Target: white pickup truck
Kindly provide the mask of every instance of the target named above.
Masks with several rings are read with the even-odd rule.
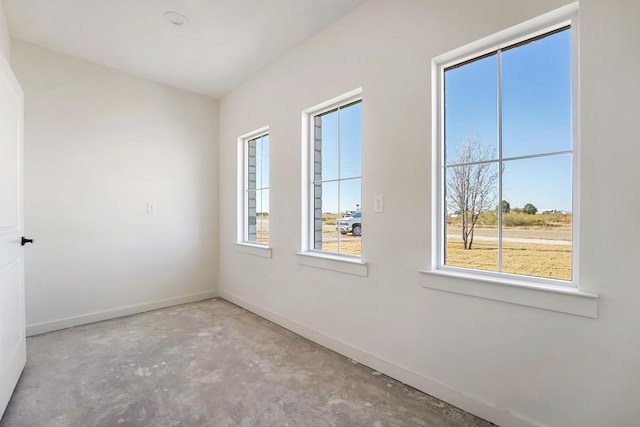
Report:
[[[341,218],[337,219],[336,225],[336,229],[342,234],[346,234],[349,232],[351,232],[353,236],[361,236],[361,212],[355,212],[350,215],[345,216]]]

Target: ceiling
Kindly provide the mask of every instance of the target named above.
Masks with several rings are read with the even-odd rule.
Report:
[[[217,98],[222,96],[283,54],[319,31],[362,2],[364,0],[3,0],[12,38],[24,41],[179,88]],[[168,11],[175,11],[189,19],[186,25],[174,25],[163,16]]]

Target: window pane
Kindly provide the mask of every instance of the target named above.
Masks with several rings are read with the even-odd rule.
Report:
[[[263,184],[263,168],[262,159],[263,155],[262,138],[257,138],[255,141],[255,159],[256,181],[256,189],[262,188]]]
[[[571,33],[568,29],[528,43],[506,50],[502,54],[502,91],[503,101],[502,105],[503,127],[503,158],[572,150],[571,69]]]
[[[493,271],[498,270],[498,227],[496,206],[498,185],[498,169],[496,163],[447,167],[445,171],[446,194],[445,199],[445,265]]]
[[[269,135],[266,135],[261,138],[260,148],[261,147],[259,166],[261,173],[261,186],[257,188],[269,188]]]
[[[358,102],[340,110],[340,177],[341,179],[361,176],[361,121],[362,103]]]
[[[337,252],[339,241],[339,233],[336,227],[336,221],[339,212],[338,199],[338,182],[330,182],[315,185],[314,216],[314,249]]]
[[[321,151],[321,166],[322,180],[330,180],[338,178],[338,109],[320,116],[316,116],[316,136],[315,147],[317,156],[317,151]],[[320,139],[318,140],[318,135],[319,133]]]
[[[255,241],[258,243],[269,243],[269,190],[259,190],[256,195],[256,230]]]
[[[361,178],[345,180],[340,182],[340,213],[360,211],[361,203]]]
[[[497,55],[496,54],[456,67],[446,70],[444,74],[445,142],[444,146],[446,164],[453,164],[458,162],[458,147],[466,141],[473,140],[478,142],[483,151],[490,153],[492,159],[496,159],[497,149],[497,130],[498,126],[497,111]]]
[[[256,191],[252,190],[247,192],[247,228],[246,237],[247,241],[256,242],[256,226],[257,200],[257,196]]]
[[[247,190],[255,190],[257,187],[259,179],[258,175],[257,166],[257,144],[256,140],[251,140],[247,142]]]
[[[341,214],[348,212],[353,213],[347,223],[349,228],[347,234],[341,234],[340,239],[339,252],[347,254],[357,255],[361,254],[361,235],[362,228],[360,207],[361,193],[361,178],[345,180],[340,182],[340,208]]]
[[[555,279],[572,280],[572,155],[511,161],[504,162],[503,181],[503,197],[509,205],[508,213],[503,211],[503,241],[502,268],[504,272]]]

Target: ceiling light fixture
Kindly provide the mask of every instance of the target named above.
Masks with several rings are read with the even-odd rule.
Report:
[[[187,17],[177,12],[173,11],[168,11],[163,14],[163,16],[167,21],[176,26],[183,26],[188,25],[189,21]]]

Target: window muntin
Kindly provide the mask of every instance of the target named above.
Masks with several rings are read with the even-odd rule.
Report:
[[[243,220],[245,225],[243,232],[243,242],[268,245],[269,241],[269,134],[265,133],[258,136],[244,140],[244,159],[245,181],[243,194],[244,204]]]
[[[361,99],[332,106],[309,115],[311,128],[310,155],[311,168],[310,185],[310,209],[311,213],[310,230],[310,249],[350,256],[361,256],[361,227],[360,218],[351,220],[348,215],[354,212],[360,212],[361,202],[361,128],[362,105]]]
[[[571,27],[564,26],[522,42],[484,53],[480,56],[459,62],[440,65],[442,102],[441,108],[443,131],[440,137],[440,200],[442,211],[437,267],[516,274],[533,278],[569,281],[573,280],[573,136]]]

